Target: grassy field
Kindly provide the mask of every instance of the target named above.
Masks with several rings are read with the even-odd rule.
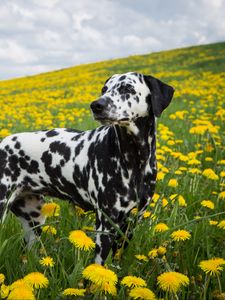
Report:
[[[34,76],[0,82],[0,138],[15,132],[36,130],[57,127],[67,127],[87,130],[97,126],[90,114],[89,103],[98,97],[103,83],[112,74],[133,71],[152,75],[174,86],[176,91],[173,101],[158,122],[158,183],[153,200],[140,222],[136,224],[136,210],[132,210],[130,222],[134,235],[127,248],[118,252],[114,260],[108,256],[106,267],[98,270],[96,266],[90,270],[94,253],[93,249],[82,249],[82,242],[91,242],[86,237],[77,242],[69,236],[71,231],[82,230],[93,240],[95,236],[94,225],[95,215],[91,212],[84,212],[56,199],[47,199],[59,206],[59,214],[47,218],[48,229],[30,250],[23,247],[23,233],[19,222],[12,214],[8,215],[5,224],[0,225],[0,299],[53,299],[123,299],[225,299],[225,211],[225,182],[224,129],[225,110],[224,106],[225,88],[225,42],[209,45],[187,48],[79,66]]]

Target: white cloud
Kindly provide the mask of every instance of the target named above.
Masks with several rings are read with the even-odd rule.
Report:
[[[4,41],[0,41],[0,59],[3,60],[7,60],[14,63],[23,65],[24,64],[33,63],[38,60],[37,56],[36,56],[30,51],[24,47],[20,45],[16,42],[12,40],[6,40]]]
[[[225,20],[224,16],[225,0],[193,0],[185,1],[173,0],[169,1],[161,0],[142,0],[138,1],[130,0],[100,0],[96,1],[88,0],[47,0],[43,1],[37,0],[14,0],[0,2],[0,47],[1,79],[31,74],[93,61],[97,61],[140,53],[145,53],[195,44],[206,43],[225,40]]]

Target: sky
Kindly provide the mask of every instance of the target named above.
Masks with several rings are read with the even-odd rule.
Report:
[[[86,63],[99,61],[138,54],[142,54],[192,45],[205,44],[220,41],[225,41],[225,0],[0,0],[0,80],[30,75]]]

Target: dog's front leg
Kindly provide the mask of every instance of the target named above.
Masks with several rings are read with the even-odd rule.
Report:
[[[115,231],[112,225],[107,217],[102,212],[98,211],[96,219],[96,232],[97,230],[96,239],[95,258],[95,262],[99,264],[103,265],[111,249],[113,244]]]

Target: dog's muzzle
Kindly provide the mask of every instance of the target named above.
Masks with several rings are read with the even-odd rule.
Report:
[[[106,101],[104,99],[100,98],[101,99],[92,102],[90,106],[92,110],[92,111],[95,115],[99,115],[102,114],[106,106]]]
[[[130,120],[126,117],[122,118],[118,118],[117,116],[111,114],[109,110],[110,106],[110,99],[108,98],[101,98],[97,100],[92,102],[90,106],[91,109],[93,113],[95,120],[99,121],[100,122],[104,125],[110,124],[113,123],[120,123],[129,121]]]
[[[107,99],[103,98],[101,98],[97,100],[92,102],[90,106],[91,110],[92,110],[95,120],[100,121],[108,120],[108,104]]]

